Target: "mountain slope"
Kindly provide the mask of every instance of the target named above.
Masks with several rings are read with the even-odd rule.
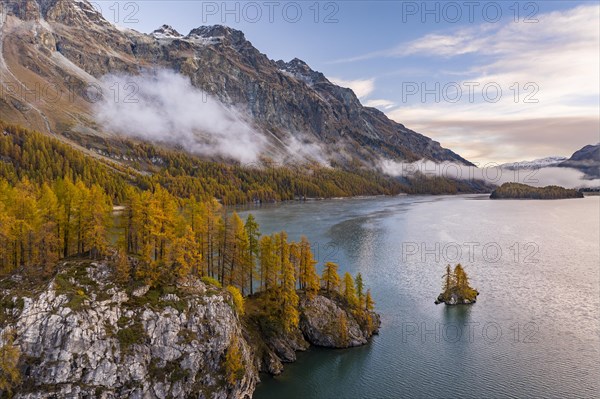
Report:
[[[600,143],[595,145],[587,145],[577,151],[567,160],[557,166],[564,167],[568,167],[577,169],[585,173],[589,178],[600,178]]]
[[[470,164],[458,155],[441,147],[438,143],[391,120],[378,110],[362,106],[352,90],[334,85],[322,74],[313,70],[298,58],[289,62],[273,61],[253,47],[240,31],[221,26],[198,27],[184,37],[166,25],[150,35],[117,28],[109,23],[86,1],[50,0],[26,0],[18,2],[0,0],[4,10],[0,19],[1,45],[0,69],[3,84],[0,105],[3,119],[57,135],[65,135],[77,142],[88,136],[115,137],[96,122],[93,91],[105,74],[138,74],[145,70],[157,68],[169,69],[189,78],[193,86],[240,110],[269,143],[265,154],[277,159],[277,155],[295,153],[294,148],[316,146],[333,165],[375,165],[380,158],[410,161],[424,159]],[[35,97],[27,93],[37,85],[42,88]]]

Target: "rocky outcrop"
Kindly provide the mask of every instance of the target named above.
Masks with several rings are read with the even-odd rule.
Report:
[[[112,269],[107,263],[84,260],[72,260],[61,263],[55,276],[45,283],[43,277],[37,285],[18,274],[0,281],[0,345],[5,332],[10,331],[15,337],[14,343],[21,352],[19,364],[22,382],[15,390],[17,398],[78,397],[121,398],[250,398],[258,381],[258,370],[277,375],[283,371],[283,364],[296,361],[296,351],[304,351],[311,345],[332,348],[345,348],[367,344],[369,338],[379,330],[380,320],[378,314],[352,308],[338,295],[317,295],[310,299],[300,292],[299,328],[284,332],[271,317],[238,316],[229,292],[193,278],[178,281],[176,285],[158,289],[143,285],[124,287],[115,284]],[[234,382],[229,377],[227,354],[235,344],[240,354],[241,374],[236,372]],[[252,309],[252,303],[265,295],[259,294],[248,299]]]
[[[380,330],[380,316],[376,313],[354,309],[341,298],[336,295],[326,296],[323,292],[313,298],[309,298],[299,291],[300,300],[299,309],[300,322],[298,327],[292,331],[282,331],[280,327],[267,317],[248,315],[245,327],[246,335],[256,352],[256,363],[259,370],[274,375],[280,374],[283,370],[283,364],[296,361],[296,351],[304,351],[311,345],[329,348],[348,348],[367,344],[369,339]],[[261,293],[248,301],[260,301]]]
[[[2,290],[3,305],[8,301],[19,304],[2,316],[8,322],[1,326],[2,330],[10,328],[17,334],[15,344],[21,349],[21,370],[23,381],[16,398],[39,398],[55,395],[59,397],[144,398],[250,398],[258,381],[252,350],[242,335],[242,326],[227,293],[194,279],[186,280],[168,293],[142,288],[128,293],[110,284],[110,273],[107,266],[101,263],[90,263],[86,266],[69,264],[37,295],[18,296],[11,290]],[[227,381],[224,360],[228,350],[233,344],[238,345],[244,372],[233,385]]]
[[[345,348],[358,346],[366,344],[371,336],[378,331],[380,324],[379,316],[374,312],[369,312],[364,318],[360,318],[331,299],[320,295],[313,299],[303,298],[301,305],[300,329],[308,341],[315,346],[334,348]]]
[[[476,303],[478,293],[477,291],[475,297],[468,298],[460,296],[458,293],[451,293],[450,295],[446,295],[442,293],[438,296],[434,303],[437,304],[445,303],[447,305],[458,305],[463,304],[467,305]]]

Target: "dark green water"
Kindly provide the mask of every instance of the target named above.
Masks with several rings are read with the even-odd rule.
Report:
[[[263,375],[254,398],[385,398],[420,397],[599,397],[600,377],[600,287],[600,196],[578,200],[536,201],[492,201],[483,196],[459,196],[455,197],[407,197],[356,199],[284,204],[253,209],[264,234],[284,229],[296,240],[303,233],[314,243],[319,261],[337,261],[342,271],[361,272],[372,291],[383,320],[381,331],[366,347],[343,350],[312,349],[300,354],[297,362],[286,366],[285,373],[275,378]],[[464,265],[474,286],[481,294],[477,303],[469,307],[449,307],[432,303],[440,290],[444,265],[459,261]]]

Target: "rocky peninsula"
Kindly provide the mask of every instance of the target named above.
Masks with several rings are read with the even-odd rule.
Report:
[[[352,310],[340,294],[326,294],[322,291],[310,298],[300,291],[299,327],[289,331],[284,330],[270,318],[261,316],[260,305],[267,293],[258,294],[247,299],[246,314],[238,310],[231,292],[191,276],[180,280],[175,285],[159,288],[139,284],[135,287],[122,286],[115,282],[111,265],[106,262],[77,259],[62,262],[56,274],[49,282],[33,284],[15,274],[0,281],[0,347],[3,353],[13,354],[15,378],[20,378],[14,393],[17,398],[67,397],[130,398],[251,398],[261,371],[279,375],[283,369],[283,363],[295,361],[297,350],[305,350],[311,345],[334,348],[343,348],[362,345],[380,328],[379,316],[374,312]],[[5,365],[1,373],[11,372]]]

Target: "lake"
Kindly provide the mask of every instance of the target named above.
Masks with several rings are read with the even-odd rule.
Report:
[[[254,398],[367,398],[432,397],[598,397],[600,384],[600,318],[600,197],[546,201],[489,200],[486,196],[407,196],[333,200],[269,205],[251,210],[260,224],[263,234],[285,229],[293,241],[303,234],[309,238],[320,262],[333,261],[340,263],[340,272],[362,273],[367,286],[371,288],[382,323],[380,334],[364,347],[342,350],[313,349],[299,354],[297,363],[287,365],[283,375],[276,377],[262,376]],[[440,292],[445,265],[460,263],[465,267],[473,287],[480,291],[478,302],[471,306],[434,305],[434,300]],[[239,212],[245,218],[248,210]]]

